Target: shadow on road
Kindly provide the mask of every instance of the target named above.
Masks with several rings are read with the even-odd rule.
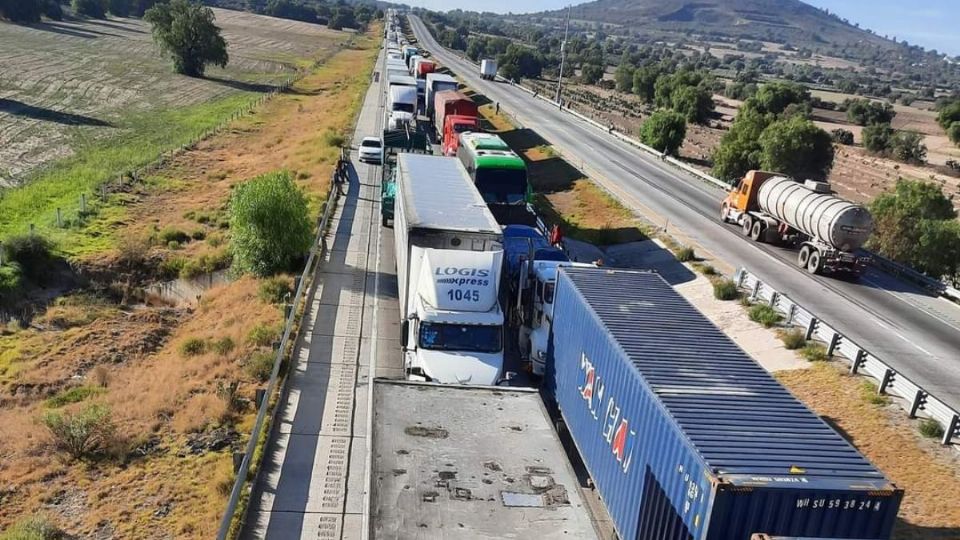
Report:
[[[80,125],[110,127],[116,127],[112,123],[92,117],[71,113],[69,113],[31,105],[12,99],[0,98],[0,112],[45,121],[53,122],[70,125]]]

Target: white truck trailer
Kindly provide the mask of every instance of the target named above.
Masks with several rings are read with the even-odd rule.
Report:
[[[408,378],[416,380],[466,384],[495,384],[502,382],[504,359],[503,337],[504,315],[499,302],[500,274],[503,260],[502,231],[459,161],[451,158],[403,153],[398,156],[394,226],[401,324],[401,343],[404,349],[404,364]]]
[[[370,495],[364,511],[370,539],[459,538],[465,539],[528,538],[586,540],[599,538],[596,523],[538,392],[533,389],[444,385],[375,379],[373,385],[373,414],[370,437]]]
[[[496,60],[492,59],[482,59],[480,66],[480,73],[482,79],[491,80],[495,80],[498,69]]]

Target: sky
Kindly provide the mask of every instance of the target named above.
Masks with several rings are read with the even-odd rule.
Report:
[[[802,0],[814,6],[825,8],[852,22],[858,22],[862,28],[870,28],[880,35],[896,36],[899,42],[905,39],[909,42],[960,57],[960,10],[956,9],[960,0]],[[534,12],[560,8],[570,4],[571,0],[483,0],[483,10],[503,13],[511,11],[518,12]],[[461,0],[404,0],[409,4],[436,10],[465,9],[476,9],[479,4],[475,1]],[[582,2],[572,0],[574,4]]]

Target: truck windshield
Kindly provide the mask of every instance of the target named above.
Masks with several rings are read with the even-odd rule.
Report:
[[[421,322],[419,333],[419,346],[424,349],[435,350],[494,353],[502,350],[501,326],[462,325],[441,323]]]
[[[406,103],[393,103],[393,111],[407,112],[412,113],[414,112],[414,105]]]
[[[476,172],[476,178],[475,182],[486,203],[513,204],[524,204],[527,190],[527,178],[526,171],[521,169],[486,169],[478,168]]]
[[[471,131],[476,131],[477,128],[475,124],[471,123],[459,123],[454,125],[454,131],[459,134],[464,132]]]

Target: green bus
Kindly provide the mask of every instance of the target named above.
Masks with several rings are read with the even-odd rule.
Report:
[[[473,180],[483,198],[491,207],[495,205],[525,205],[532,202],[532,188],[528,180],[526,164],[522,158],[511,150],[507,144],[497,135],[488,133],[466,132],[461,134],[457,156]]]

